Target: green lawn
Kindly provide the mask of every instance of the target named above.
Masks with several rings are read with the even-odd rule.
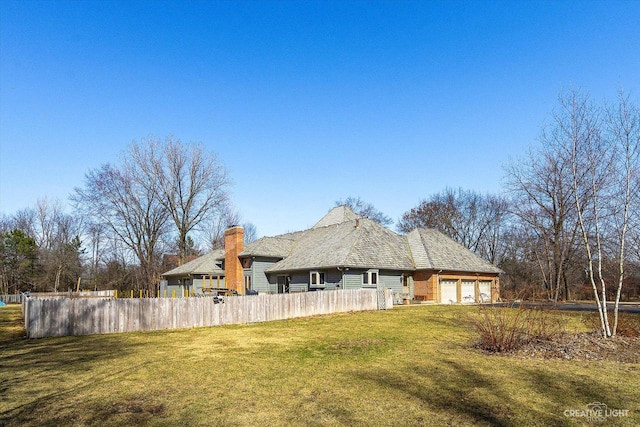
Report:
[[[399,307],[389,311],[354,313],[258,324],[171,331],[28,340],[19,337],[20,306],[0,307],[0,425],[222,425],[226,426],[355,425],[508,425],[595,425],[582,418],[564,416],[566,409],[585,409],[590,402],[603,402],[610,409],[629,409],[629,417],[607,419],[604,425],[640,425],[640,364],[527,359],[486,355],[473,348],[473,335],[467,317],[476,313],[477,308],[454,306],[421,306]],[[566,314],[571,328],[582,328],[580,314]]]

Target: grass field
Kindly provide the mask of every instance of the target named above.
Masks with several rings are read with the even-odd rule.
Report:
[[[454,306],[402,306],[389,311],[354,313],[258,324],[157,332],[27,340],[21,337],[20,306],[0,307],[0,425],[222,425],[226,426],[423,425],[500,425],[504,426],[563,425],[595,425],[582,418],[565,416],[565,410],[585,410],[588,403],[603,402],[610,409],[629,410],[629,417],[608,418],[604,425],[640,425],[640,365],[609,362],[585,362],[517,358],[484,354],[473,347],[473,335],[468,319],[478,308]],[[565,314],[570,329],[582,329],[581,314]]]

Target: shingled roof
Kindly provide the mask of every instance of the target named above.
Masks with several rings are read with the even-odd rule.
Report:
[[[314,229],[342,223],[360,218],[360,216],[352,211],[349,207],[345,206],[337,206],[332,209],[322,218],[313,226]]]
[[[266,272],[280,272],[313,269],[343,267],[375,268],[399,270],[413,270],[413,266],[406,242],[402,237],[366,218],[359,218],[351,220],[324,226],[316,226],[301,233],[294,245],[288,257],[268,268]]]
[[[239,255],[240,257],[247,256],[259,256],[277,258],[283,258],[289,255],[293,246],[298,239],[305,231],[290,233],[272,237],[264,237],[246,245],[243,250]]]
[[[425,269],[485,273],[494,273],[498,274],[502,272],[499,268],[478,256],[467,248],[435,229],[419,228],[412,231],[406,236],[416,269]]]
[[[369,219],[361,217],[344,205],[332,209],[310,229],[271,237],[264,237],[245,246],[239,257],[261,257],[275,258],[275,263],[265,271],[269,273],[345,267],[354,268],[372,268],[403,271],[424,270],[440,270],[479,273],[500,274],[501,270],[447,236],[434,229],[416,229],[406,235],[399,235]],[[187,276],[193,274],[225,274],[218,266],[224,258],[224,250],[218,250],[194,260],[163,274],[163,276]]]
[[[165,273],[163,273],[163,276],[168,277],[183,277],[193,275],[199,275],[203,274],[210,275],[217,275],[224,276],[224,271],[218,265],[220,260],[224,258],[224,249],[219,249],[197,258]]]

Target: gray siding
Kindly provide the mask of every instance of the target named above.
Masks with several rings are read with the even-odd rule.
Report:
[[[357,289],[362,287],[362,271],[356,270],[349,270],[344,273],[344,284],[343,282],[344,289]]]
[[[402,293],[402,274],[398,272],[382,271],[379,274],[379,280],[381,284],[384,289],[390,289],[396,293]]]
[[[325,273],[325,290],[333,290],[342,287],[342,272],[337,270],[331,270],[326,272]]]
[[[261,293],[277,292],[275,283],[275,279],[273,286],[270,282],[269,279],[265,273],[265,270],[274,264],[275,264],[276,260],[267,259],[261,258],[263,259],[255,259],[252,264],[251,268],[252,284],[253,289]]]
[[[309,272],[304,272],[300,273],[291,274],[291,280],[290,285],[289,292],[299,292],[308,291],[309,283]]]
[[[277,293],[277,275],[273,274],[270,274],[267,278],[269,285],[269,292],[272,293]]]

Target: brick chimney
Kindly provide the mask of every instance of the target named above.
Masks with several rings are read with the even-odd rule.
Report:
[[[224,236],[225,236],[224,246],[225,252],[225,280],[226,288],[235,290],[240,294],[244,294],[243,273],[243,269],[240,261],[238,257],[239,253],[243,251],[244,230],[242,226],[233,225],[226,229]]]

